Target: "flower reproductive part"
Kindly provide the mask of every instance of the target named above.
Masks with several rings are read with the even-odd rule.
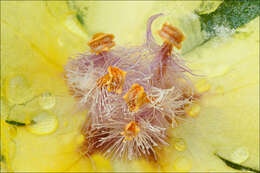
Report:
[[[147,23],[147,28],[146,41],[143,45],[132,47],[115,46],[113,34],[97,33],[89,43],[91,52],[79,54],[76,58],[69,61],[65,68],[66,82],[74,97],[78,98],[78,103],[89,111],[85,122],[82,128],[82,133],[85,137],[85,141],[81,147],[81,153],[88,156],[94,153],[99,152],[112,159],[125,159],[129,160],[141,158],[151,158],[156,161],[158,149],[167,144],[168,139],[167,130],[172,127],[176,126],[176,119],[180,116],[185,115],[185,107],[193,102],[194,98],[194,87],[186,74],[192,71],[186,67],[184,62],[178,53],[174,52],[174,48],[180,49],[182,41],[185,39],[184,34],[178,29],[168,24],[164,24],[158,33],[164,41],[163,45],[159,45],[155,42],[151,32],[151,28],[152,22],[163,14],[159,14],[151,16]]]
[[[128,107],[131,112],[134,111],[134,112],[138,111],[139,107],[148,102],[149,102],[148,98],[146,97],[146,93],[144,92],[144,88],[138,84],[133,84],[132,86],[123,97],[127,103]]]
[[[115,45],[115,42],[113,41],[114,37],[114,35],[110,34],[98,33],[94,35],[92,41],[91,41],[87,44],[90,46],[91,50],[91,52],[95,52],[97,54],[101,53],[99,52],[107,51]]]
[[[108,74],[107,74],[99,79],[97,81],[97,86],[103,88],[105,86],[109,92],[114,92],[118,94],[122,93],[122,88],[125,80],[126,72],[116,67],[109,66],[108,69]]]

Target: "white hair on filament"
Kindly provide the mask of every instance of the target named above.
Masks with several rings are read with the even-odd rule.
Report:
[[[139,46],[127,48],[117,46],[113,49],[109,50],[114,44],[112,35],[101,33],[95,35],[89,45],[92,46],[94,53],[87,52],[80,54],[74,59],[70,59],[65,68],[65,75],[67,83],[74,97],[78,98],[78,103],[88,109],[88,113],[85,124],[82,129],[82,133],[85,137],[85,141],[81,148],[83,154],[89,156],[93,153],[100,152],[112,159],[125,159],[129,160],[141,158],[142,157],[147,158],[151,157],[155,160],[157,160],[156,150],[167,144],[168,138],[167,129],[174,127],[176,124],[176,118],[180,115],[184,115],[184,107],[192,102],[193,96],[193,86],[186,73],[192,74],[191,70],[186,67],[184,62],[178,54],[172,51],[174,45],[167,40],[163,45],[159,45],[155,42],[151,32],[152,21],[163,14],[153,15],[148,21],[147,26],[147,38],[145,44]],[[167,29],[175,29],[173,27],[166,25]],[[167,33],[163,33],[162,37],[168,37]],[[171,36],[175,39],[178,41],[178,38]],[[179,41],[177,46],[180,47]]]

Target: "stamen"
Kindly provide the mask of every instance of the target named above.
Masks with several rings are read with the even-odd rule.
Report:
[[[138,125],[133,121],[132,121],[126,125],[124,131],[119,134],[123,135],[125,137],[124,141],[128,140],[129,141],[133,139],[133,138],[137,136],[137,135],[140,131],[140,129]]]
[[[133,84],[132,86],[124,96],[123,98],[124,98],[127,103],[128,107],[131,112],[135,112],[144,104],[149,102],[149,99],[145,96],[147,96],[145,92],[144,93],[144,88],[138,84]]]
[[[169,64],[169,57],[171,56],[172,50],[174,46],[178,49],[182,48],[181,47],[181,43],[185,38],[182,32],[178,29],[166,23],[165,23],[162,28],[158,32],[161,38],[165,40],[162,46],[161,47],[159,54],[159,62],[158,67],[155,71],[155,80],[157,81],[161,81],[163,76],[166,74],[167,68],[167,64]]]
[[[195,117],[199,115],[201,108],[198,101],[202,94],[210,89],[210,84],[201,82],[193,86],[185,72],[193,73],[185,66],[185,62],[180,59],[180,55],[174,52],[174,47],[180,50],[182,42],[185,38],[182,32],[176,28],[168,24],[164,24],[159,32],[160,37],[164,40],[163,45],[158,45],[152,37],[151,28],[152,21],[162,14],[158,14],[150,18],[148,24],[147,39],[147,43],[140,46],[136,46],[128,48],[122,47],[111,49],[114,45],[114,35],[110,34],[100,33],[95,34],[89,44],[92,53],[80,53],[76,59],[71,59],[65,69],[67,82],[72,91],[74,96],[79,97],[79,104],[85,106],[89,111],[88,115],[82,129],[82,135],[76,142],[83,147],[80,148],[80,153],[91,158],[93,154],[99,153],[111,159],[126,159],[130,160],[144,157],[145,158],[157,161],[157,155],[162,145],[168,145],[168,129],[177,125],[184,115]],[[175,148],[180,151],[185,149],[182,142],[176,143]],[[121,103],[123,98],[125,103]]]
[[[162,48],[160,52],[162,56],[161,61],[161,66],[159,66],[158,71],[157,69],[159,76],[164,75],[165,75],[167,66],[167,62],[168,58],[171,54],[172,48],[173,48],[172,44],[170,44],[166,42],[164,42],[164,45],[163,43]],[[160,81],[160,79],[157,80]]]
[[[91,52],[96,52],[94,53],[98,54],[104,51],[107,51],[115,45],[115,42],[113,41],[114,37],[114,35],[112,34],[99,33],[95,34],[92,38],[92,40],[87,44],[90,46],[91,50]]]
[[[126,72],[116,67],[109,66],[108,69],[108,74],[104,75],[104,76],[97,80],[97,86],[102,88],[103,86],[107,87],[108,92],[114,92],[118,94],[120,94],[122,93],[123,85],[125,80]]]
[[[97,86],[101,88],[105,86],[109,79],[109,74],[107,74],[97,80]]]
[[[158,33],[159,33],[160,37],[166,41],[167,42],[173,45],[178,49],[182,48],[181,47],[181,42],[184,41],[185,37],[183,33],[177,28],[166,23],[165,23],[162,28]]]

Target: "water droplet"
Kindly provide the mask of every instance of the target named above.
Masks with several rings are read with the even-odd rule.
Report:
[[[210,90],[211,86],[206,79],[201,79],[203,80],[198,80],[200,81],[196,82],[195,87],[197,91],[197,92],[202,93],[206,92]]]
[[[190,160],[184,157],[180,157],[176,159],[173,164],[174,170],[179,171],[190,171],[190,170],[192,166],[192,164]]]
[[[240,147],[235,150],[234,151],[231,155],[231,160],[234,162],[239,164],[247,160],[249,156],[249,153],[247,148],[245,147]]]
[[[197,103],[193,103],[189,105],[190,106],[185,107],[185,113],[190,116],[193,117],[197,116],[200,112],[201,108],[199,104]]]
[[[29,107],[24,105],[15,105],[15,106],[11,108],[10,113],[10,114],[7,118],[8,120],[12,120],[17,122],[26,123],[26,122],[31,120],[31,114],[30,114],[31,112]]]
[[[42,108],[47,110],[52,108],[55,104],[56,103],[56,99],[55,96],[48,92],[46,92],[42,94],[39,99],[39,103]]]
[[[41,135],[45,135],[50,134],[56,131],[56,130],[58,126],[58,122],[57,117],[47,112],[42,112],[38,114],[32,119],[34,123],[30,124],[31,125],[26,126],[28,131],[34,134]]]
[[[179,151],[184,151],[186,148],[186,144],[184,140],[180,138],[181,139],[177,139],[174,144],[175,149]]]
[[[200,14],[208,14],[215,11],[218,7],[223,1],[224,0],[219,0],[221,1],[202,1],[200,4],[200,5],[196,10],[197,13]]]
[[[31,89],[28,81],[22,76],[16,76],[12,78],[8,81],[7,88],[7,98],[9,102],[16,104],[20,104],[25,102],[33,98],[33,94],[34,96],[32,89]]]

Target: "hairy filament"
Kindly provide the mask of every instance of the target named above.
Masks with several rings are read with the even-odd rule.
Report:
[[[167,130],[172,127],[176,127],[176,119],[182,119],[184,113],[184,108],[195,100],[193,85],[185,73],[194,74],[186,66],[180,55],[173,51],[175,47],[180,50],[182,42],[185,38],[180,30],[168,24],[163,25],[159,33],[164,42],[161,46],[156,43],[151,33],[151,28],[152,22],[163,14],[158,14],[151,17],[147,23],[147,39],[145,44],[138,46],[125,48],[121,46],[115,46],[114,40],[114,35],[102,33],[95,34],[89,44],[91,51],[77,55],[76,59],[71,59],[65,67],[65,77],[70,90],[72,91],[73,96],[78,98],[81,105],[88,109],[88,114],[85,122],[82,128],[82,133],[85,137],[85,141],[81,147],[82,154],[89,156],[97,151],[112,159],[137,159],[142,157],[155,160],[157,159],[157,149],[164,145],[168,145],[167,140]]]

